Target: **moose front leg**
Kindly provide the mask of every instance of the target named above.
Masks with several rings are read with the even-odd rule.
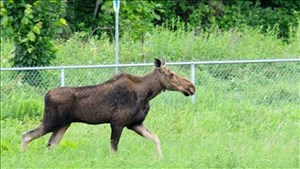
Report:
[[[117,126],[111,125],[111,151],[114,155],[117,151],[118,147],[118,145],[123,129],[123,127],[121,126]]]
[[[149,131],[143,124],[139,124],[141,125],[136,125],[128,127],[128,129],[135,131],[136,133],[148,139],[149,139],[155,143],[156,147],[157,153],[160,159],[162,159],[163,155],[162,154],[160,143],[160,142],[159,138],[154,134]]]

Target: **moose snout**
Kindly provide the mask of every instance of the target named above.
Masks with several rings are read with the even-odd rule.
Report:
[[[194,95],[195,91],[195,86],[192,84],[190,88],[190,91],[191,95]]]
[[[186,89],[182,91],[185,96],[189,96],[194,95],[195,91],[195,86],[193,84],[189,84],[191,85],[187,85],[189,86],[185,88]]]

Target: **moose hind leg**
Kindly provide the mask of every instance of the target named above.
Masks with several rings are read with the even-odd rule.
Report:
[[[62,138],[68,128],[69,128],[70,124],[68,124],[54,131],[53,132],[48,142],[47,147],[49,147],[53,145],[58,144]]]
[[[22,135],[21,146],[21,147],[24,151],[27,147],[29,143],[30,142],[48,133],[45,129],[43,123],[41,123],[38,127],[32,130],[27,132]]]
[[[156,146],[156,150],[158,155],[161,160],[163,156],[162,153],[160,143],[160,141],[158,137],[154,134],[149,131],[143,124],[139,124],[141,125],[135,125],[128,128],[129,129],[134,131],[138,134],[148,139],[149,139],[154,142]]]

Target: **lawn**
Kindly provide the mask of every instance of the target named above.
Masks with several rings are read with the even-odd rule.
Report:
[[[161,94],[157,99],[151,103],[152,107],[145,123],[149,130],[157,134],[161,141],[164,158],[160,161],[156,155],[155,147],[153,143],[126,129],[123,133],[117,155],[110,155],[110,125],[90,125],[78,123],[72,124],[59,145],[48,151],[45,146],[50,135],[45,136],[32,142],[25,153],[20,150],[20,141],[22,133],[37,126],[39,119],[26,117],[22,120],[14,119],[1,119],[1,168],[110,168],[177,168],[222,167],[274,167],[278,168],[285,167],[299,167],[299,106],[294,102],[287,102],[283,105],[252,104],[257,101],[245,97],[244,101],[232,93],[215,92],[205,87],[197,89],[196,104],[190,103],[190,99],[184,97],[181,93],[168,92]],[[166,97],[170,97],[175,99],[182,98],[182,103],[178,102],[174,105],[162,102]]]

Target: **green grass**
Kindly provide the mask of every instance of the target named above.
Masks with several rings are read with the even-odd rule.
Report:
[[[21,134],[37,126],[42,115],[42,106],[38,107],[39,117],[33,112],[23,112],[22,116],[1,118],[1,168],[8,168],[132,168],[190,168],[223,167],[294,168],[299,167],[299,88],[298,63],[290,63],[278,64],[247,65],[235,65],[203,66],[197,67],[196,75],[196,104],[191,104],[189,97],[184,97],[181,93],[171,92],[164,92],[152,101],[150,112],[145,122],[146,126],[160,138],[164,155],[163,160],[158,160],[153,143],[128,130],[124,130],[119,147],[119,152],[114,156],[110,154],[110,125],[100,125],[72,124],[62,141],[58,146],[50,150],[45,148],[49,134],[31,143],[25,153],[20,150],[20,144]],[[185,67],[176,67],[171,67],[181,74],[187,77]],[[9,111],[4,108],[11,103],[10,99],[2,98],[5,106],[0,110]],[[42,103],[42,95],[34,97],[38,103]],[[32,93],[40,93],[33,87],[29,87]],[[97,80],[101,74],[97,71],[98,76],[95,80],[88,77],[89,81]],[[76,78],[71,82],[86,82]],[[93,73],[94,72],[80,72],[75,75]],[[21,100],[28,101],[20,94]],[[19,103],[17,99],[13,102]],[[24,86],[21,90],[26,90]]]
[[[153,143],[128,130],[124,130],[119,147],[119,152],[115,155],[111,155],[109,142],[110,134],[110,125],[99,125],[95,126],[77,123],[71,125],[65,136],[59,145],[49,151],[45,147],[49,134],[31,143],[25,153],[20,150],[20,139],[22,133],[37,126],[39,118],[26,118],[22,121],[14,119],[1,120],[1,168],[101,168],[172,168],[227,167],[270,167],[274,168],[291,167],[295,168],[299,167],[299,106],[294,103],[287,104],[283,107],[276,107],[242,102],[238,102],[236,97],[223,93],[216,93],[206,88],[198,89],[197,101],[195,106],[188,102],[185,104],[169,105],[154,101],[150,113],[145,122],[146,126],[160,138],[164,155],[163,160],[158,160]],[[166,96],[175,98],[180,97],[184,100],[190,100],[181,94],[171,93],[163,93],[158,99]]]

